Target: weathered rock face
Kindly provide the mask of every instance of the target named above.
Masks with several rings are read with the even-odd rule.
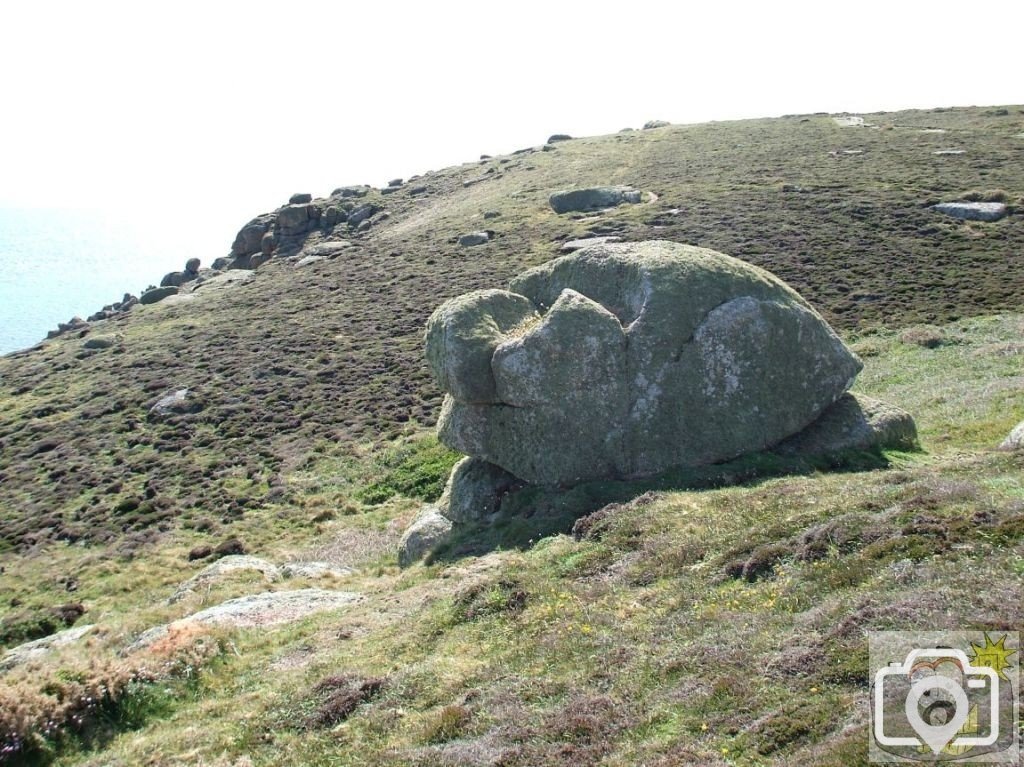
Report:
[[[582,212],[612,207],[625,203],[640,203],[642,193],[627,186],[609,186],[556,192],[550,196],[549,202],[553,210],[559,214],[575,211]]]
[[[862,365],[819,315],[788,286],[761,269],[713,251],[662,241],[595,245],[536,268],[511,281],[510,291],[479,291],[455,298],[437,309],[426,326],[427,358],[440,385],[448,392],[438,426],[440,439],[455,449],[498,466],[529,483],[566,486],[597,478],[625,478],[652,475],[674,466],[708,464],[769,447],[811,424],[848,389]]]

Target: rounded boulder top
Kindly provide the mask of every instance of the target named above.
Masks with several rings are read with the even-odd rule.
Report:
[[[595,244],[531,270],[512,280],[508,290],[477,291],[445,302],[428,320],[426,335],[427,359],[446,396],[438,426],[440,439],[456,450],[498,465],[523,481],[550,486],[568,486],[593,479],[650,476],[672,467],[709,464],[767,448],[805,428],[847,391],[863,365],[828,325],[793,289],[765,270],[715,251],[664,241]]]

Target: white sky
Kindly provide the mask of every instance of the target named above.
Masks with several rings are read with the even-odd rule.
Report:
[[[224,228],[224,250],[244,219],[279,205],[295,190],[321,195],[348,183],[386,184],[387,180],[540,143],[555,131],[583,135],[613,132],[654,118],[686,122],[818,111],[858,111],[1024,101],[1020,64],[1023,0],[875,2],[613,2],[563,0],[499,2],[229,2],[216,0],[45,2],[8,0],[0,16],[0,206],[142,207],[188,227],[191,219],[216,218]]]

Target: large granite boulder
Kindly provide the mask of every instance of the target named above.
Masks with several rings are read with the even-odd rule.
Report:
[[[487,290],[461,295],[438,308],[427,323],[427,359],[441,387],[447,391],[438,426],[440,439],[452,448],[495,465],[528,482],[548,486],[568,486],[597,478],[631,478],[657,474],[671,467],[715,463],[772,446],[807,427],[847,391],[862,365],[820,316],[798,294],[768,272],[714,251],[662,241],[594,245],[529,271],[512,281],[509,291]]]
[[[559,214],[576,211],[583,212],[597,210],[614,207],[624,203],[635,204],[641,202],[641,192],[627,186],[606,186],[555,192],[549,197],[549,202],[553,210]]]

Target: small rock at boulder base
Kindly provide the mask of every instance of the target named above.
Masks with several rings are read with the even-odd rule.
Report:
[[[459,237],[458,242],[460,246],[466,247],[470,247],[484,244],[490,241],[490,234],[485,231],[478,231],[465,234]]]
[[[660,120],[650,120],[643,125],[643,130],[648,130],[671,126],[668,121]]]
[[[949,203],[941,203],[933,206],[935,210],[962,220],[974,220],[986,222],[993,222],[1001,219],[1008,214],[1007,206],[1003,203],[997,202],[951,202]]]
[[[310,203],[312,200],[312,195],[308,193],[295,193],[289,199],[289,205],[293,205]]]
[[[231,262],[232,259],[228,257],[220,257],[215,259],[212,265],[212,269],[219,271],[226,269]]]
[[[398,557],[400,566],[406,567],[421,560],[448,539],[452,529],[452,522],[435,506],[426,506],[421,511],[418,517],[402,536],[398,548]]]
[[[776,446],[775,451],[785,455],[832,455],[852,450],[864,451],[876,449],[913,450],[917,448],[917,434],[915,422],[910,414],[899,408],[859,394],[847,392],[821,414],[810,426]]]
[[[438,422],[439,439],[451,448],[496,465],[528,483],[568,487],[589,480],[652,476],[672,467],[710,464],[765,449],[809,426],[848,389],[862,366],[825,321],[794,291],[767,271],[717,252],[666,241],[598,244],[533,269],[512,280],[509,290],[476,291],[448,301],[433,313],[426,328],[427,361],[446,396]]]
[[[608,186],[556,192],[549,197],[549,202],[554,211],[559,214],[576,211],[583,212],[603,209],[617,206],[624,203],[636,204],[641,202],[641,192],[627,186]]]
[[[1001,443],[1000,448],[1004,450],[1024,450],[1024,421],[1021,421],[1010,433],[1005,440]]]
[[[145,305],[149,305],[157,303],[165,299],[170,296],[175,295],[179,292],[177,286],[164,286],[157,288],[153,288],[143,293],[139,298],[139,303]]]
[[[467,457],[458,462],[453,469],[437,507],[443,515],[453,522],[458,523],[475,522],[485,520],[498,511],[502,497],[509,492],[522,486],[522,482],[500,467],[477,458]]]
[[[565,134],[554,134],[548,138],[547,142],[548,144],[572,140],[572,136]]]

